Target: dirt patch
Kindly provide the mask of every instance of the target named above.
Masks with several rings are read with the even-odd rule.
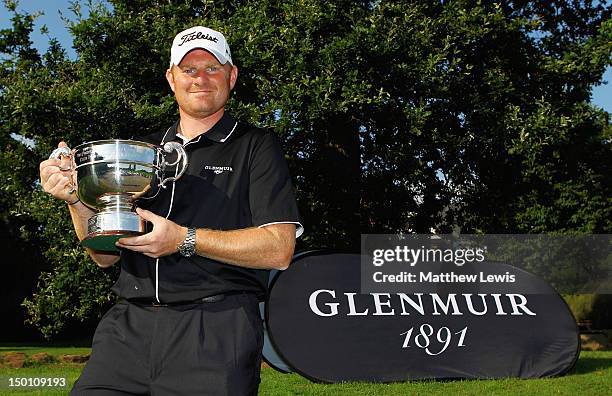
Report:
[[[44,364],[55,363],[57,359],[53,356],[45,352],[40,352],[30,356],[29,360],[36,363]]]
[[[2,362],[3,366],[7,367],[16,368],[21,368],[24,366],[26,359],[25,353],[21,352],[7,352],[2,354]]]
[[[599,351],[612,350],[612,344],[609,338],[606,333],[602,332],[595,332],[591,333],[584,333],[580,335],[581,341],[581,349],[585,351]]]
[[[60,361],[64,362],[65,363],[84,363],[88,361],[90,357],[90,354],[87,354],[83,355],[64,355],[60,356]]]

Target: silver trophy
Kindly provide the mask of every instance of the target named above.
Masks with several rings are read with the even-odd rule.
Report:
[[[117,250],[114,242],[123,237],[145,233],[144,222],[134,210],[134,201],[139,198],[153,199],[161,188],[165,188],[166,184],[181,177],[187,168],[187,155],[182,145],[176,142],[165,143],[163,147],[143,142],[130,140],[99,140],[82,144],[71,150],[67,147],[59,147],[49,157],[59,159],[66,157],[71,158],[71,168],[77,195],[81,202],[97,212],[88,222],[88,236],[82,241],[82,245],[96,250],[109,251]],[[174,167],[174,175],[164,178],[165,170],[170,167]],[[177,157],[172,161],[168,160],[173,152]]]

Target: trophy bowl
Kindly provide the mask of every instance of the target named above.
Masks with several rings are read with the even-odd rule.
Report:
[[[147,199],[153,199],[161,188],[165,188],[166,183],[176,180],[182,176],[187,167],[187,156],[182,145],[176,142],[168,142],[163,147],[139,141],[114,139],[88,142],[71,149],[67,147],[56,148],[50,157],[58,159],[65,157],[71,158],[71,168],[78,198],[87,206],[97,212],[88,221],[88,235],[81,242],[83,246],[102,251],[116,251],[115,241],[126,236],[143,234],[145,230],[143,221],[134,210],[134,201],[147,193]],[[175,167],[174,176],[162,178],[167,167]],[[175,161],[169,161],[171,153],[176,153]]]

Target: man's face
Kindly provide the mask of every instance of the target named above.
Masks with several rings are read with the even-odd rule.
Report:
[[[195,118],[205,118],[217,113],[223,109],[236,82],[238,70],[236,66],[232,66],[228,63],[223,65],[210,53],[201,49],[195,49],[187,54],[181,61],[179,65],[173,65],[166,73],[166,77],[171,88],[174,93],[181,112]]]

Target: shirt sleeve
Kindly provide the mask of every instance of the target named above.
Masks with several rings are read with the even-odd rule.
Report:
[[[273,133],[266,130],[254,145],[249,164],[249,201],[253,225],[259,227],[273,224],[286,223],[292,223],[296,225],[296,237],[300,236],[303,231],[288,168],[279,144]]]

